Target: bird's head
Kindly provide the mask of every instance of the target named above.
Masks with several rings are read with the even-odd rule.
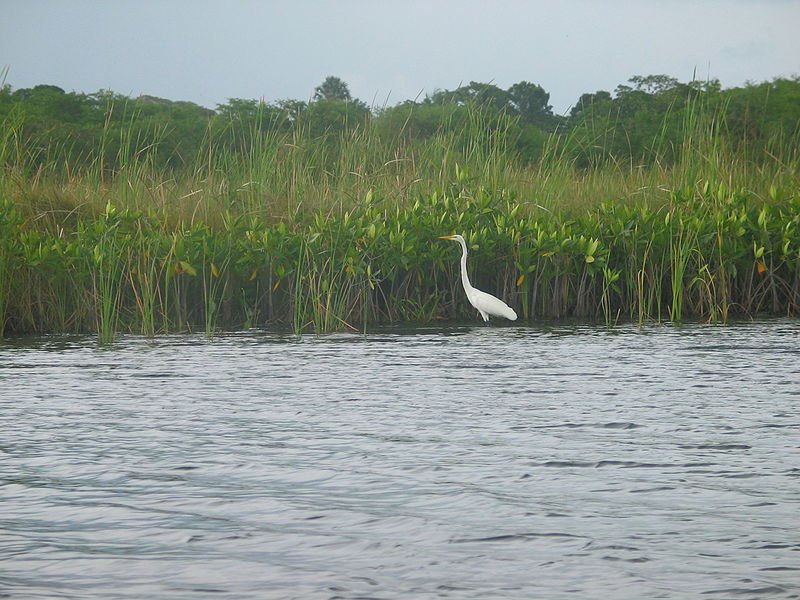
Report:
[[[460,235],[456,234],[452,234],[452,235],[443,236],[439,236],[439,239],[445,239],[453,241],[464,242],[464,238]]]

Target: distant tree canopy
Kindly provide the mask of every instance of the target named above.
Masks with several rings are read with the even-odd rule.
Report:
[[[334,76],[328,76],[321,84],[315,88],[313,96],[313,101],[328,100],[335,100],[347,102],[353,101],[347,84],[339,78]]]
[[[448,104],[454,104],[458,106],[479,106],[494,111],[504,111],[510,115],[518,116],[523,124],[535,123],[544,127],[554,124],[552,108],[549,104],[549,95],[541,86],[524,81],[514,84],[507,91],[489,83],[479,83],[475,81],[451,91],[447,90],[437,91],[431,96],[425,99],[424,103],[437,105]]]
[[[531,83],[526,81],[522,81],[511,86],[508,91],[511,103],[512,110],[514,114],[518,114],[524,123],[534,123],[542,125],[552,122],[552,107],[548,104],[550,95],[539,85]]]
[[[232,98],[212,110],[190,102],[178,102],[150,96],[131,98],[104,89],[91,94],[68,92],[50,84],[15,90],[7,85],[0,88],[0,139],[8,139],[12,131],[17,154],[24,153],[30,165],[61,158],[73,167],[99,160],[111,168],[122,150],[136,152],[148,147],[156,165],[173,169],[189,165],[212,147],[246,152],[258,135],[290,133],[298,128],[332,145],[342,134],[366,126],[388,139],[418,139],[446,133],[467,144],[476,124],[501,133],[522,161],[537,161],[546,145],[556,139],[579,166],[610,160],[672,161],[680,154],[690,122],[715,120],[715,132],[726,137],[731,146],[753,153],[797,148],[800,137],[800,78],[795,76],[723,90],[718,80],[683,82],[665,75],[635,76],[611,92],[603,90],[581,94],[567,116],[553,114],[549,93],[539,84],[521,80],[505,90],[493,84],[472,81],[453,90],[437,90],[421,100],[371,110],[363,101],[353,98],[345,81],[332,75],[314,89],[310,102],[289,99],[268,103],[261,100]],[[10,161],[12,153],[7,151],[0,159]]]

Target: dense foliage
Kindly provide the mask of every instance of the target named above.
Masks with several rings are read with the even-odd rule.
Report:
[[[50,85],[0,93],[0,332],[95,331],[107,342],[120,330],[144,333],[264,326],[279,323],[302,330],[365,329],[371,323],[473,316],[459,287],[457,247],[435,238],[452,230],[464,234],[473,250],[470,265],[474,284],[507,300],[524,319],[573,317],[637,321],[691,318],[724,321],[733,315],[800,313],[800,80],[784,79],[725,90],[715,82],[682,84],[662,76],[637,77],[614,91],[582,95],[568,117],[554,115],[542,86],[520,81],[507,90],[475,82],[452,91],[439,91],[421,101],[373,109],[352,98],[344,81],[328,77],[308,101],[261,102],[234,98],[214,110],[150,97],[128,98],[108,92],[75,95]]]
[[[152,335],[159,332],[245,328],[278,322],[293,324],[295,331],[365,330],[370,323],[474,316],[460,289],[457,247],[435,239],[452,228],[469,233],[473,282],[504,297],[525,319],[571,317],[601,319],[610,324],[620,319],[678,321],[687,316],[725,322],[731,315],[796,314],[800,311],[800,198],[779,195],[756,205],[747,194],[720,187],[679,190],[662,210],[605,203],[573,220],[525,216],[513,198],[455,188],[444,194],[434,193],[405,207],[391,207],[372,196],[334,220],[319,214],[270,225],[258,219],[231,218],[218,229],[201,222],[175,229],[153,214],[116,209],[111,203],[98,218],[79,222],[74,232],[29,229],[16,208],[6,205],[0,213],[0,321],[11,331],[97,331],[106,342],[120,329]]]

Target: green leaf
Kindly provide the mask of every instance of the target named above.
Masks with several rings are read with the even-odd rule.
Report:
[[[196,276],[197,272],[195,268],[189,263],[185,261],[178,261],[178,266],[180,267],[180,271],[188,274],[192,276]]]

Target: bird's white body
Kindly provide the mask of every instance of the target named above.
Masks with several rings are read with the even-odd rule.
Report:
[[[459,242],[462,248],[462,254],[460,263],[462,283],[468,300],[472,306],[476,308],[485,322],[488,321],[490,316],[503,317],[510,320],[517,320],[517,313],[504,302],[498,298],[475,288],[471,284],[468,277],[467,266],[467,247],[464,238],[459,235],[451,235],[440,238]]]

